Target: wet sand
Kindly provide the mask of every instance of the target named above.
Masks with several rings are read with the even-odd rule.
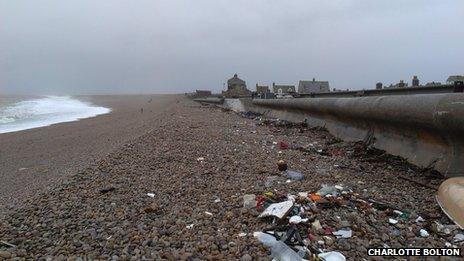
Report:
[[[38,190],[42,189],[70,173],[78,171],[83,169],[97,159],[107,154],[119,146],[139,136],[156,127],[165,111],[169,111],[169,106],[182,99],[182,95],[144,95],[132,96],[127,95],[123,96],[80,96],[79,98],[101,106],[110,107],[112,112],[107,114],[72,122],[56,124],[50,126],[9,133],[0,134],[0,214],[6,205],[14,204]],[[145,108],[142,114],[140,108]]]

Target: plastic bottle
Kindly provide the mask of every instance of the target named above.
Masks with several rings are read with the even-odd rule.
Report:
[[[282,241],[278,241],[276,238],[271,235],[265,233],[259,232],[255,232],[254,235],[257,239],[261,241],[263,244],[271,249],[271,254],[274,259],[281,261],[292,261],[296,260],[297,261],[302,260],[302,257]]]

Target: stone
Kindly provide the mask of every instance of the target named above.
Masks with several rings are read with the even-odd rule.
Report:
[[[240,261],[251,261],[254,259],[248,254],[244,254],[240,259]]]
[[[10,252],[6,251],[4,251],[0,250],[0,257],[7,259],[12,257],[10,256],[12,256]]]

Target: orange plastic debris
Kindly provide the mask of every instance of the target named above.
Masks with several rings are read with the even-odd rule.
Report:
[[[316,202],[322,199],[322,197],[320,195],[313,193],[310,194],[310,199],[315,202]]]

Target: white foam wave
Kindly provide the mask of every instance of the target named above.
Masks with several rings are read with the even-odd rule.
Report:
[[[90,104],[68,96],[48,96],[43,98],[27,100],[21,101],[0,109],[0,133],[5,133],[40,127],[47,126],[58,123],[74,121],[99,115],[109,113],[111,109]]]

